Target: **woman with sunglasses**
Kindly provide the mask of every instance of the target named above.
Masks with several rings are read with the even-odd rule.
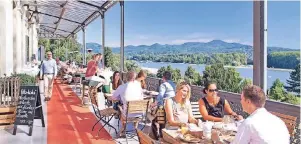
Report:
[[[199,100],[199,109],[202,116],[205,121],[207,120],[210,121],[216,122],[220,122],[222,121],[225,114],[225,112],[230,115],[234,116],[234,118],[238,120],[242,119],[242,116],[238,115],[234,112],[232,110],[227,100],[223,98],[218,96],[218,90],[215,82],[209,82],[205,84],[205,88],[203,89],[203,93],[207,95],[206,96]]]
[[[197,125],[199,123],[198,122],[193,116],[190,101],[191,90],[189,85],[185,82],[181,82],[181,83],[177,85],[175,97],[170,98],[166,100],[165,107],[167,122],[167,126],[179,126],[179,127],[187,125],[189,121],[189,123],[193,123]]]

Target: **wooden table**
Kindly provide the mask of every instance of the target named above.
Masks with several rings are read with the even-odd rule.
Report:
[[[165,141],[172,144],[188,144],[188,143],[183,141],[178,137],[180,134],[181,133],[177,131],[179,130],[168,130],[164,128],[163,130],[162,128],[162,132],[164,141]],[[201,139],[200,144],[213,144],[213,141],[211,140]],[[193,135],[199,137],[202,135],[202,132],[192,132],[194,133],[190,133]],[[225,137],[229,138],[230,136],[220,136],[220,137],[222,140],[226,138]],[[226,144],[229,142],[223,141],[224,144]],[[230,137],[232,138],[234,138],[234,137]]]

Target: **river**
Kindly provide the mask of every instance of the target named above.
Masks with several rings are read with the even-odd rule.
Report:
[[[183,76],[188,66],[190,65],[194,68],[199,72],[201,73],[205,70],[205,66],[207,65],[186,64],[182,63],[176,63],[158,62],[140,62],[136,61],[139,66],[148,68],[157,69],[162,68],[160,67],[171,65],[172,68],[177,68],[181,70],[181,73]],[[282,70],[272,69],[268,69],[267,74],[267,84],[269,88],[271,87],[274,81],[278,78],[279,78],[281,82],[283,82],[286,86],[286,80],[289,79],[290,71],[288,70]],[[245,78],[249,78],[252,79],[253,77],[253,71],[252,67],[235,67],[235,69],[239,72],[241,77]]]

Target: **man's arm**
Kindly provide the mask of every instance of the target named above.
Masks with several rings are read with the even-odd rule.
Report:
[[[57,75],[57,65],[55,61],[54,62],[54,77],[58,76]]]
[[[166,88],[164,84],[161,84],[159,88],[159,93],[156,99],[158,103],[159,102],[163,102],[163,97],[166,91]],[[161,103],[161,105],[162,105],[162,104]]]
[[[238,127],[238,131],[233,142],[230,144],[249,144],[251,139],[252,134],[251,131],[251,126],[246,123],[248,122],[245,122]]]
[[[112,97],[111,95],[111,100],[120,100],[120,96],[124,91],[123,90],[123,86],[119,86],[113,93]]]

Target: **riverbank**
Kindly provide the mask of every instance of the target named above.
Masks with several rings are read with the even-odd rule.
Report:
[[[223,66],[226,68],[248,68],[252,69],[253,67],[253,65],[243,65],[241,66]],[[294,70],[292,69],[288,69],[274,68],[266,68],[269,70],[282,71],[291,72]]]
[[[232,68],[247,69],[253,69],[253,66],[251,65],[248,65],[244,66],[223,66],[226,68]],[[142,67],[140,67],[144,70],[146,70],[153,74],[156,74],[158,70],[158,68]],[[294,70],[292,69],[288,69],[272,68],[268,68],[268,70],[277,71],[291,72]],[[194,65],[196,64],[191,64]]]

